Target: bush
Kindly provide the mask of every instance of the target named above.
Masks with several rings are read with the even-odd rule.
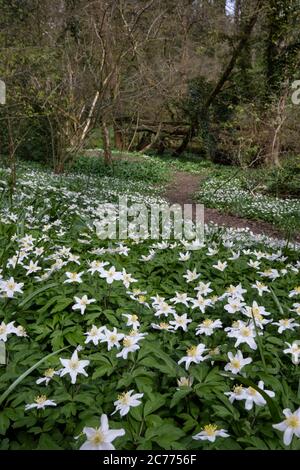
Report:
[[[300,163],[295,162],[289,164],[281,169],[273,169],[270,176],[270,183],[268,186],[268,192],[277,196],[285,196],[300,197]]]
[[[72,167],[72,172],[96,176],[112,176],[128,180],[147,181],[150,183],[158,183],[166,180],[168,175],[168,171],[165,165],[160,165],[158,161],[150,158],[141,160],[120,159],[111,166],[106,166],[103,157],[92,157],[82,156],[77,158]]]

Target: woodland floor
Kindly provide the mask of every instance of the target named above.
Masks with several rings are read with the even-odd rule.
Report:
[[[199,190],[201,186],[201,182],[205,180],[206,176],[199,174],[195,174],[185,171],[173,171],[169,182],[163,187],[162,196],[172,204],[178,204],[182,205],[196,203],[195,195]],[[275,238],[284,239],[287,235],[270,223],[260,220],[249,219],[223,212],[217,209],[205,207],[204,212],[205,223],[211,222],[221,226],[236,228],[248,228],[255,234],[260,234]],[[126,160],[131,161],[144,162],[139,155],[124,154],[113,155],[113,161]],[[102,150],[89,150],[85,154],[92,157],[103,155]],[[295,242],[300,242],[300,233],[293,237]],[[193,219],[195,214],[193,213]]]
[[[275,238],[283,238],[284,234],[279,230],[275,228],[272,224],[262,221],[248,219],[233,215],[223,213],[218,210],[205,207],[204,218],[205,216],[205,223],[212,222],[222,226],[237,228],[248,228],[255,234],[263,234]],[[194,195],[199,189],[203,177],[185,172],[174,172],[171,182],[167,186],[163,195],[170,203],[174,204],[176,203],[181,205],[195,203]],[[300,235],[298,235],[295,240],[300,242]]]

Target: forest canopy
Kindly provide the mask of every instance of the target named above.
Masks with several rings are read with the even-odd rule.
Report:
[[[299,153],[298,126],[300,109],[291,99],[293,92],[296,100],[300,53],[299,29],[300,5],[298,0],[71,0],[0,0],[1,14],[0,46],[1,50],[0,77],[7,85],[7,104],[0,107],[0,118],[3,124],[0,131],[1,154],[9,158],[16,154],[21,157],[52,162],[56,171],[62,171],[66,163],[83,148],[87,148],[99,132],[107,163],[111,162],[111,149],[144,151],[171,152],[179,156],[188,150],[221,163],[239,164],[241,160],[250,165],[263,164],[280,166],[282,158],[287,154]]]

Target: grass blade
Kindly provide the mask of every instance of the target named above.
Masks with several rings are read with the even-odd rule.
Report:
[[[68,346],[51,353],[43,358],[32,366],[32,367],[28,369],[10,385],[8,389],[0,396],[0,407],[2,404],[13,390],[29,375],[38,367],[48,359],[53,356],[69,348],[71,346]]]
[[[270,286],[270,290],[272,294],[274,300],[282,316],[284,317],[285,314],[284,313],[283,309],[279,300],[272,288]]]
[[[57,287],[60,285],[57,283],[51,283],[39,289],[38,289],[26,297],[19,305],[19,307],[23,307],[25,305],[36,296],[45,291],[53,287]]]

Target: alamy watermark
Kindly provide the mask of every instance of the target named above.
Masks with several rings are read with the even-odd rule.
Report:
[[[128,197],[119,197],[119,202],[116,204],[103,204],[98,207],[97,215],[98,219],[94,223],[98,237],[103,240],[109,239],[112,240],[139,239],[168,240],[172,239],[179,240],[186,240],[190,241],[195,240],[203,241],[204,237],[204,206],[201,204],[185,204],[182,206],[179,204],[168,205],[167,203],[157,204],[150,204],[138,203],[128,204]]]
[[[0,104],[2,105],[6,104],[6,86],[4,81],[0,80]]]

